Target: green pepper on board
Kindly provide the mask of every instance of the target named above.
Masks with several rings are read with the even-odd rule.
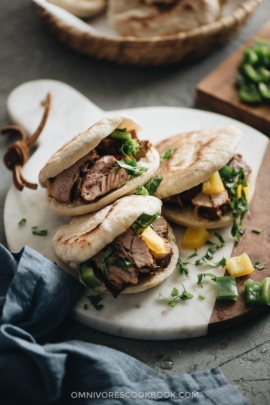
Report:
[[[259,91],[257,89],[254,84],[250,84],[240,87],[240,88],[238,92],[239,97],[242,102],[250,104],[256,104],[261,102],[262,100],[262,98]]]
[[[259,91],[261,96],[265,99],[270,100],[270,85],[266,85],[265,83],[259,83]]]
[[[252,49],[248,48],[244,50],[244,55],[246,63],[251,64],[253,64],[252,65],[257,63],[259,59],[256,52]]]
[[[202,273],[198,275],[197,276],[198,280],[197,284],[203,287],[202,285],[202,281],[205,277],[209,277],[212,281],[216,282],[216,296],[217,300],[231,300],[236,301],[238,297],[238,292],[235,277],[229,276],[215,276],[214,274],[210,273]]]
[[[216,277],[217,296],[217,300],[232,300],[236,301],[238,297],[238,291],[237,289],[235,277],[228,276],[224,276],[222,277]]]
[[[256,38],[252,47],[244,49],[243,54],[243,58],[238,67],[239,72],[235,78],[235,83],[238,89],[238,96],[242,103],[249,104],[269,103],[270,97],[270,41],[264,39]]]
[[[270,277],[267,277],[261,282],[250,279],[245,282],[245,302],[250,305],[270,305]]]
[[[261,76],[256,69],[252,65],[248,64],[244,64],[242,67],[242,70],[247,79],[249,79],[251,82],[258,83],[262,81],[262,77]]]

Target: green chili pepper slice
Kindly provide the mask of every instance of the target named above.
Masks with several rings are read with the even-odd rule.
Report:
[[[256,104],[266,102],[270,99],[270,41],[265,39],[256,38],[253,45],[243,51],[243,57],[238,66],[238,70],[239,74],[235,77],[235,82],[238,89],[238,95],[241,102],[248,104]]]
[[[265,83],[268,83],[270,80],[270,71],[264,67],[263,66],[259,66],[257,70],[259,74],[261,77],[261,81]]]
[[[238,297],[238,291],[237,289],[235,277],[228,276],[224,276],[222,277],[216,277],[217,296],[217,300],[232,300],[236,301]]]
[[[261,282],[260,282],[250,279],[245,282],[245,302],[250,305],[259,304],[261,303]]]
[[[261,282],[253,280],[250,279],[245,282],[245,302],[250,305],[270,305],[270,277],[267,277]]]
[[[251,48],[249,48],[244,50],[244,54],[245,62],[249,64],[253,65],[257,63],[259,59],[256,52]]]
[[[266,85],[265,83],[259,83],[258,87],[259,89],[260,94],[264,99],[269,100],[270,100],[270,85]]]
[[[244,64],[242,67],[242,71],[245,76],[251,81],[255,83],[259,83],[261,80],[261,76],[252,65],[248,64]]]
[[[259,63],[265,66],[269,65],[270,59],[269,60],[270,54],[269,52],[270,48],[263,44],[260,44],[258,47],[258,45],[253,48],[253,49],[256,54],[258,58],[258,63]]]
[[[262,100],[261,96],[255,85],[252,84],[241,87],[240,90],[239,88],[238,94],[241,101],[245,103],[252,104],[260,103]]]
[[[262,283],[261,292],[261,296],[263,303],[267,304],[265,305],[270,305],[270,277],[266,277],[263,281]]]
[[[123,129],[116,128],[107,138],[120,140],[124,141],[132,139],[132,137],[131,135],[125,128]]]
[[[88,286],[92,288],[94,288],[98,286],[101,282],[96,276],[94,272],[94,270],[92,266],[91,261],[87,261],[80,264],[80,270],[81,280]]]

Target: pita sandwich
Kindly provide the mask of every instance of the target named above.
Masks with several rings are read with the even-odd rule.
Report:
[[[39,183],[47,189],[47,198],[50,208],[59,215],[81,215],[98,210],[108,205],[124,195],[133,194],[137,187],[142,186],[150,180],[156,172],[159,166],[159,155],[156,149],[146,140],[138,140],[137,133],[141,128],[137,122],[130,118],[118,115],[114,115],[102,119],[90,128],[76,136],[55,153],[39,173]]]
[[[221,8],[219,0],[128,0],[109,0],[108,7],[108,17],[111,24],[118,33],[123,36],[129,36],[142,37],[170,35],[185,31],[192,30],[204,25],[211,23],[218,19],[221,13]]]
[[[79,272],[81,282],[87,286],[104,293],[110,292],[116,297],[119,293],[127,294],[141,292],[154,287],[164,281],[175,269],[178,258],[178,249],[175,243],[175,237],[172,230],[164,218],[160,215],[162,202],[154,196],[148,196],[134,195],[123,197],[112,204],[95,213],[76,217],[68,224],[61,227],[55,235],[52,244],[54,253],[60,260]]]
[[[49,2],[54,4],[68,11],[72,14],[78,17],[83,18],[87,18],[92,17],[98,14],[105,9],[106,5],[106,0],[48,0]]]
[[[154,194],[164,202],[162,213],[167,220],[183,226],[203,226],[210,229],[223,227],[232,224],[234,219],[230,206],[231,198],[225,183],[220,176],[225,171],[230,172],[230,176],[234,176],[234,180],[238,178],[236,173],[244,172],[245,178],[248,183],[248,189],[244,188],[248,201],[253,197],[254,183],[250,168],[240,155],[235,153],[243,133],[235,126],[225,126],[212,128],[205,130],[180,134],[161,141],[156,147],[161,155],[161,162],[159,174],[164,178]]]

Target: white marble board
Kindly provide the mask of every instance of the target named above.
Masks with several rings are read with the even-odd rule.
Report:
[[[205,283],[203,291],[196,285],[198,268],[190,265],[191,278],[180,277],[177,270],[163,284],[145,292],[138,294],[120,296],[116,299],[109,295],[104,295],[102,301],[104,308],[98,312],[90,303],[86,295],[96,294],[89,289],[85,290],[75,307],[72,314],[77,321],[101,331],[129,338],[157,340],[188,338],[207,334],[208,325],[215,302],[215,290],[212,282]],[[15,89],[10,95],[7,105],[11,121],[21,125],[31,134],[39,124],[43,111],[42,103],[49,91],[52,95],[52,106],[48,121],[39,140],[37,149],[23,169],[25,177],[32,182],[37,182],[39,171],[50,157],[61,145],[81,131],[85,130],[102,117],[112,113],[103,111],[74,89],[63,83],[50,80],[39,80],[26,83]],[[162,139],[182,132],[208,128],[213,126],[232,124],[236,125],[245,133],[238,150],[252,168],[255,178],[258,174],[269,140],[256,130],[232,119],[213,113],[177,107],[147,107],[117,111],[134,117],[142,124],[143,129],[140,133],[141,139],[148,139],[154,144]],[[61,217],[51,212],[46,203],[45,190],[40,187],[35,191],[26,189],[19,193],[12,184],[6,198],[4,214],[4,222],[7,240],[10,250],[18,251],[25,245],[32,247],[56,263],[66,271],[70,272],[54,255],[51,248],[51,241],[57,229],[63,224],[69,222],[70,217]],[[184,283],[186,289],[195,296],[192,300],[179,302],[172,310],[163,299],[157,299],[160,292],[168,298],[173,287],[181,288],[180,281]],[[216,260],[230,256],[234,245],[229,228],[218,230],[226,240],[226,246],[215,254]],[[31,231],[32,225],[49,231],[47,236],[34,236]],[[179,247],[184,229],[180,227],[174,226]],[[181,249],[180,256],[184,260],[192,251]],[[212,272],[223,276],[224,269],[211,269]],[[17,225],[22,218],[28,219],[24,227]],[[207,248],[201,248],[198,252],[200,257],[204,255]],[[210,270],[206,265],[200,271],[206,272]],[[202,301],[198,294],[203,294],[206,298]],[[211,232],[211,240],[217,241]],[[88,310],[83,308],[87,302]]]

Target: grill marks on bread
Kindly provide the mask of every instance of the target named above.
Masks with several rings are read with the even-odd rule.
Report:
[[[241,140],[242,134],[240,130],[233,126],[224,126],[222,127],[215,127],[201,131],[179,134],[164,140],[155,145],[160,154],[170,148],[174,151],[172,157],[162,162],[159,169],[158,174],[162,176],[163,180],[155,193],[156,196],[162,199],[182,192],[192,187],[201,183],[215,172],[228,163],[235,152],[236,148]]]

